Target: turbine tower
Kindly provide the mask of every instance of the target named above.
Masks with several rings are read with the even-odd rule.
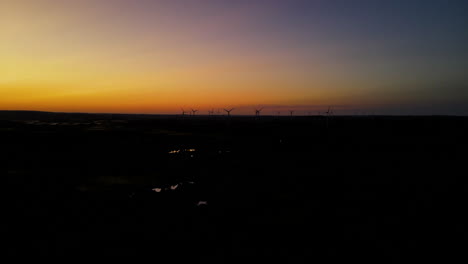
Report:
[[[329,124],[329,120],[330,116],[334,115],[333,114],[333,111],[329,105],[327,112],[325,112],[326,116],[326,126],[328,130]]]
[[[189,112],[186,111],[182,108],[181,107],[182,112],[182,116],[186,116],[184,115]]]
[[[255,113],[256,117],[259,117],[261,113],[261,111],[265,108],[261,108],[259,109],[255,109]]]
[[[192,116],[195,116],[196,112],[198,112],[198,110],[191,109],[192,113]]]
[[[333,111],[329,105],[327,112],[324,113],[328,116],[329,116],[333,115]]]
[[[229,109],[224,109],[225,112],[227,112],[229,118],[231,116],[231,112],[235,109],[233,108]]]

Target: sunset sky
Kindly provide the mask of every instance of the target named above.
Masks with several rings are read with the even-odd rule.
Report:
[[[0,110],[40,110],[44,111],[176,114],[182,108],[198,108],[202,114],[212,108],[236,107],[238,114],[253,114],[252,107],[265,106],[268,111],[322,111],[330,105],[340,114],[371,112],[383,114],[443,114],[468,115],[468,0],[355,0],[236,0],[80,0],[0,0]]]

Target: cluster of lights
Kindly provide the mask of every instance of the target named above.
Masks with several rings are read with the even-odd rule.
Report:
[[[167,153],[172,154],[176,154],[182,152],[194,152],[197,150],[195,149],[185,149],[181,150],[173,150]]]

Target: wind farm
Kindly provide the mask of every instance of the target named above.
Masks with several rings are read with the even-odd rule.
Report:
[[[451,263],[449,257],[465,258],[468,219],[465,215],[468,190],[465,183],[468,142],[467,1],[420,0],[368,1],[302,1],[298,0],[200,1],[179,0],[165,1],[99,1],[20,0],[0,2],[0,160],[1,204],[0,232],[3,256],[146,257],[156,261],[169,258],[191,263],[229,263],[256,259],[286,263],[337,263],[360,262],[422,263],[424,255],[433,261],[438,253],[444,263]]]

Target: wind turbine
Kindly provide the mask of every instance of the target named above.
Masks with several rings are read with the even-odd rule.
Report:
[[[255,109],[255,113],[256,117],[259,117],[261,112],[264,108],[263,107],[259,109]]]
[[[329,124],[329,120],[330,116],[334,115],[333,114],[333,111],[329,105],[327,112],[325,112],[326,116],[326,125],[328,130]]]
[[[181,107],[182,112],[182,116],[185,116],[186,113],[189,113],[187,112],[182,108]]]
[[[333,111],[329,105],[327,112],[324,113],[328,116],[333,115]]]
[[[193,117],[194,115],[195,117],[196,112],[198,112],[198,110],[191,109]]]
[[[229,109],[228,111],[228,109],[224,109],[225,112],[227,112],[229,118],[231,116],[231,112],[235,109],[233,108]]]
[[[293,110],[289,110],[290,116],[292,117],[295,111]]]

